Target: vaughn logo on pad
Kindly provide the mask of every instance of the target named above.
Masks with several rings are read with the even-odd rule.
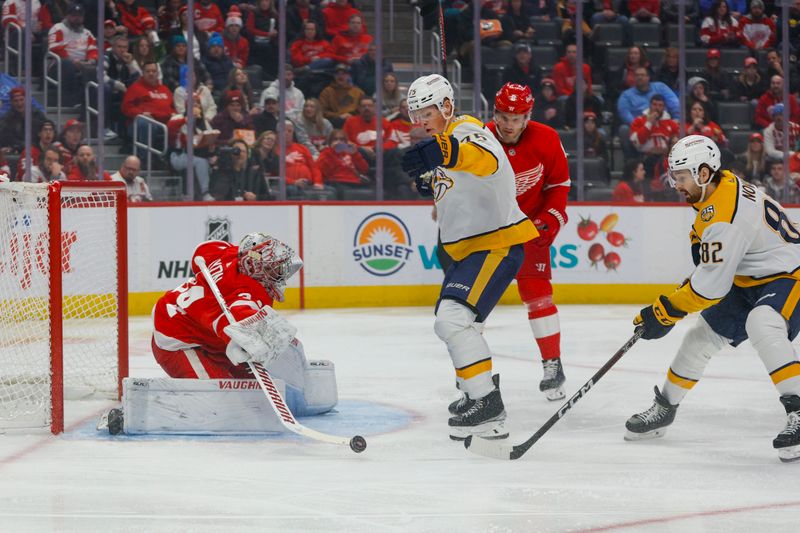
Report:
[[[355,232],[353,246],[353,259],[365,270],[371,274],[378,276],[388,276],[400,270],[408,261],[413,251],[410,233],[402,220],[394,215],[384,212],[368,215],[359,225]]]

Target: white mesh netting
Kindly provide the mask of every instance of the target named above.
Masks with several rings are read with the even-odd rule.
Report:
[[[12,183],[0,185],[0,428],[45,427],[50,424],[51,410],[51,344],[49,256],[48,201],[48,185]],[[115,396],[117,391],[118,361],[118,267],[116,197],[113,192],[61,189],[61,248],[62,312],[63,338],[64,395],[68,398],[87,396]]]

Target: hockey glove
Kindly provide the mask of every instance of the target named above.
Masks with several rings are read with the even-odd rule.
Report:
[[[532,242],[537,246],[544,248],[548,248],[552,244],[561,228],[561,221],[552,213],[553,209],[539,213],[533,221],[540,235]]]
[[[224,333],[230,337],[231,341],[228,346],[232,353],[226,353],[235,365],[234,357],[242,359],[243,357],[236,348],[231,347],[234,343],[251,357],[243,362],[250,360],[268,364],[277,358],[288,346],[296,334],[296,328],[289,323],[268,306],[264,306],[257,313],[237,322],[231,323],[223,328]]]
[[[680,319],[684,318],[688,314],[675,308],[666,296],[662,295],[653,305],[643,308],[633,321],[634,325],[644,329],[641,339],[651,340],[660,338],[666,335]]]
[[[427,172],[415,178],[415,184],[418,192],[421,196],[426,197],[432,197],[433,195],[432,180],[433,182],[433,172]]]
[[[447,136],[438,134],[429,139],[424,140],[409,148],[402,157],[402,170],[416,179],[426,172],[431,171],[440,166],[447,168],[453,167],[458,159],[458,141],[453,135]]]

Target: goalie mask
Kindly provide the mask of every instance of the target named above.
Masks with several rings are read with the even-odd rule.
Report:
[[[279,302],[283,302],[286,283],[303,265],[302,260],[296,256],[294,250],[274,237],[261,233],[249,233],[241,241],[238,248],[238,258],[239,270],[259,282],[267,291],[271,297]]]

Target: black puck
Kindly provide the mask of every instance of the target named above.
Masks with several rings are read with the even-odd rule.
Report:
[[[361,453],[366,449],[367,445],[366,441],[361,435],[355,435],[350,441],[350,448],[356,453]]]

